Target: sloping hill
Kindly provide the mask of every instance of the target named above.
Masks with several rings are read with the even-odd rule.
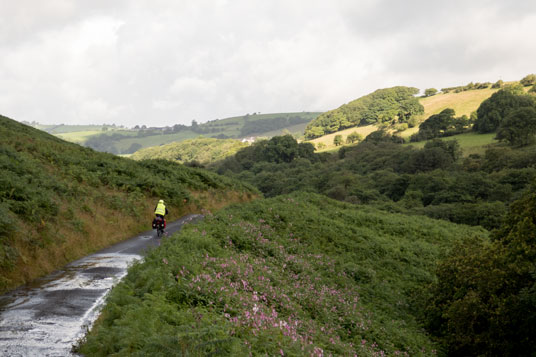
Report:
[[[323,113],[307,126],[305,132],[305,138],[311,139],[342,130],[357,126],[362,126],[374,124],[388,124],[394,121],[400,123],[406,123],[413,117],[424,112],[424,109],[415,96],[419,92],[418,88],[399,86],[395,87],[380,89],[343,105],[336,109]]]
[[[486,237],[484,230],[420,217],[411,217],[379,211],[368,207],[340,203],[315,194],[298,193],[231,207],[208,217],[198,225],[187,227],[131,269],[125,279],[112,292],[98,324],[80,351],[87,355],[108,355],[119,354],[160,355],[179,351],[183,355],[245,355],[336,356],[433,355],[437,347],[420,326],[414,313],[421,310],[422,292],[433,280],[437,259],[455,242],[467,236]]]
[[[233,155],[240,149],[249,145],[238,140],[230,139],[197,138],[160,146],[151,147],[139,150],[129,157],[135,160],[154,159],[164,159],[182,163],[195,161],[201,164],[206,164],[220,160]]]
[[[470,90],[457,93],[452,92],[446,93],[441,93],[428,97],[418,99],[424,108],[423,118],[427,118],[431,115],[440,113],[444,109],[449,108],[454,109],[457,116],[467,115],[469,117],[472,112],[476,111],[482,102],[491,96],[491,95],[499,90],[499,88],[485,88],[487,89]]]
[[[252,136],[270,137],[288,132],[295,135],[302,135],[305,127],[309,122],[317,117],[321,113],[315,112],[294,112],[296,113],[251,114],[223,119],[218,119],[199,124],[194,121],[190,126],[177,124],[173,126],[163,127],[136,127],[132,129],[127,129],[109,126],[82,125],[78,126],[66,125],[43,125],[35,124],[34,127],[47,131],[66,140],[84,145],[99,151],[108,152],[116,154],[131,154],[142,148],[152,147],[195,138],[201,136],[219,138],[240,138]]]
[[[417,98],[424,110],[423,113],[413,115],[411,124],[413,127],[397,131],[397,135],[406,138],[418,132],[418,125],[431,115],[440,113],[443,110],[449,108],[454,109],[457,116],[467,115],[469,117],[472,112],[476,111],[482,102],[488,98],[501,88],[486,88],[480,89],[465,90],[458,92],[439,93],[433,96]],[[348,129],[342,130],[310,140],[311,142],[316,144],[318,149],[318,143],[322,143],[322,148],[320,151],[332,150],[336,148],[333,142],[334,135],[342,135],[343,143],[345,143],[347,135],[355,131],[364,134],[368,134],[372,131],[382,126],[374,123],[373,125],[354,127]],[[396,130],[396,126],[390,130]],[[516,82],[508,82],[510,84]]]
[[[150,160],[138,162],[109,154],[101,153],[59,139],[42,131],[24,125],[5,117],[0,116],[0,219],[0,291],[10,288],[53,270],[57,267],[97,249],[126,238],[131,234],[145,230],[149,228],[155,202],[159,197],[167,200],[172,218],[202,207],[218,206],[227,202],[251,198],[256,191],[237,182],[200,169],[191,169],[171,162]]]

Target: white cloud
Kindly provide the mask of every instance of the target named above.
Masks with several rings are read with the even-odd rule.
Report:
[[[488,0],[437,2],[418,0],[401,2],[393,0],[342,1],[270,1],[146,0],[77,2],[73,0],[53,0],[45,2],[0,0],[0,10],[5,20],[0,25],[0,113],[21,120],[60,123],[100,123],[166,125],[203,121],[251,112],[269,112],[331,109],[378,88],[399,85],[437,88],[474,81],[514,80],[534,71],[533,59],[536,54],[536,45],[531,32],[536,19],[536,6],[530,1],[505,2]]]

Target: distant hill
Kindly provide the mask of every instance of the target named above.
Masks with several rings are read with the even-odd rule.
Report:
[[[256,191],[248,186],[204,170],[190,168],[163,160],[145,160],[139,162],[92,150],[63,140],[0,115],[0,254],[0,291],[11,288],[57,268],[63,264],[149,228],[155,202],[159,197],[166,200],[173,218],[203,207],[207,208],[251,197]]]
[[[193,120],[191,125],[180,124],[164,127],[149,127],[143,126],[130,129],[107,125],[102,126],[90,125],[73,126],[69,125],[41,125],[33,122],[33,126],[69,141],[81,144],[99,151],[117,154],[131,154],[140,149],[155,146],[196,138],[200,136],[222,139],[247,137],[254,136],[270,137],[287,133],[301,136],[307,124],[322,113],[316,112],[296,112],[294,113],[252,114],[222,119],[218,119],[200,124]]]
[[[233,155],[240,149],[249,145],[235,139],[196,138],[198,139],[190,139],[179,142],[176,142],[160,146],[151,147],[139,150],[129,157],[135,160],[152,159],[164,159],[174,161],[180,163],[193,162],[197,162],[201,164],[206,164],[220,160]]]
[[[406,123],[413,117],[424,112],[424,109],[415,96],[419,92],[418,88],[399,86],[390,88],[379,89],[369,94],[343,105],[336,109],[322,114],[307,126],[305,132],[305,138],[311,139],[352,127],[376,124],[381,124],[394,122],[401,123]]]
[[[337,148],[333,142],[335,135],[341,135],[343,144],[344,145],[349,134],[355,132],[362,134],[366,137],[371,131],[384,127],[402,137],[406,138],[418,132],[418,127],[420,123],[430,116],[438,113],[447,108],[455,109],[456,116],[466,115],[470,116],[472,112],[476,111],[482,102],[488,98],[501,88],[492,88],[490,84],[489,87],[477,89],[450,91],[446,93],[441,92],[432,96],[416,98],[424,110],[419,114],[413,115],[411,120],[403,126],[396,120],[394,125],[389,125],[378,123],[370,125],[360,125],[345,129],[336,131],[310,140],[316,147],[320,151],[329,151]],[[517,82],[508,82],[510,84]],[[458,88],[466,88],[464,87],[455,87]],[[314,125],[313,121],[310,126]],[[320,120],[321,116],[316,120]]]

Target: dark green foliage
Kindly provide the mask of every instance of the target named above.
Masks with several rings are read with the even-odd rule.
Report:
[[[473,130],[483,133],[493,132],[497,130],[506,116],[513,110],[523,107],[534,107],[536,104],[536,99],[529,95],[524,94],[523,89],[515,86],[511,86],[500,90],[495,93],[481,104],[477,111],[477,119],[474,124]]]
[[[447,131],[450,127],[454,125],[454,117],[455,113],[453,109],[448,108],[437,114],[433,115],[420,124],[419,128],[419,132],[423,131],[429,133],[428,137],[426,139],[432,138],[439,137],[441,133]]]
[[[406,122],[414,115],[423,113],[424,109],[415,96],[419,91],[417,88],[399,86],[385,89],[381,89],[360,98],[342,106],[337,109],[324,113],[310,123],[305,130],[305,137],[310,139],[355,126],[388,122],[395,120],[399,122]]]
[[[363,139],[362,135],[354,131],[347,136],[346,143],[348,144],[352,144],[363,140]]]
[[[342,139],[342,135],[335,135],[334,140],[333,142],[335,146],[339,146],[342,145],[343,141]]]
[[[390,355],[406,352],[410,355],[433,354],[434,346],[413,315],[420,309],[418,297],[424,286],[434,280],[433,271],[436,261],[457,238],[466,235],[485,236],[484,231],[419,217],[410,217],[337,202],[315,194],[297,193],[228,208],[193,226],[185,227],[181,233],[163,241],[162,247],[150,252],[145,261],[130,268],[128,276],[111,292],[100,324],[80,350],[86,355],[136,354],[225,355],[311,355],[315,350],[326,355],[381,355],[383,351]]]
[[[503,225],[495,233],[491,242],[475,238],[467,239],[454,247],[450,255],[438,267],[438,282],[432,286],[426,315],[429,330],[438,336],[446,344],[451,355],[506,355],[510,356],[533,355],[536,341],[536,333],[533,327],[536,322],[536,192],[532,190],[513,204]]]
[[[410,173],[431,171],[438,169],[449,169],[460,156],[461,152],[459,145],[456,140],[444,141],[437,139],[435,139],[426,143],[424,149],[420,150],[410,157],[405,167],[405,171]]]
[[[526,146],[534,142],[534,137],[536,133],[536,106],[531,107],[523,107],[510,111],[501,123],[496,136],[497,140],[506,141],[511,145],[518,146]]]
[[[313,161],[317,159],[314,153],[314,146],[309,143],[299,143],[289,134],[284,136],[276,136],[269,140],[265,140],[256,142],[252,145],[237,152],[235,156],[228,158],[218,165],[217,171],[222,174],[228,170],[235,172],[251,169],[256,163],[266,162],[273,163],[289,163],[301,158]]]
[[[252,184],[269,197],[296,191],[316,192],[341,201],[374,205],[391,211],[425,215],[471,225],[482,225],[488,229],[497,228],[504,214],[506,205],[519,196],[536,177],[536,147],[532,146],[515,150],[508,147],[493,147],[487,150],[485,155],[475,155],[462,159],[460,147],[456,141],[433,140],[427,143],[424,148],[418,150],[411,147],[394,144],[386,132],[377,132],[378,141],[369,139],[356,146],[343,148],[336,154],[319,154],[302,155],[290,162],[267,162],[261,147],[255,155],[251,148],[242,152],[215,167],[218,171]]]
[[[453,109],[447,108],[437,114],[432,115],[422,123],[420,124],[418,133],[411,136],[411,141],[421,141],[441,137],[450,136],[461,133],[469,128],[470,121],[465,115],[458,118],[454,117],[455,113]]]
[[[378,144],[382,142],[386,142],[399,143],[399,144],[404,143],[404,139],[398,136],[389,134],[387,131],[381,129],[373,132],[368,135],[367,136],[364,141],[370,143]]]

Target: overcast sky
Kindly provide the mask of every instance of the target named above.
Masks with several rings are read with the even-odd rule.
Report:
[[[159,126],[190,123],[195,118],[198,122],[255,112],[326,111],[377,89],[398,85],[441,88],[475,81],[518,80],[527,74],[536,72],[536,0],[465,0],[461,1],[407,0],[227,0],[0,0],[0,114],[22,121],[37,121],[41,123],[142,125]]]

